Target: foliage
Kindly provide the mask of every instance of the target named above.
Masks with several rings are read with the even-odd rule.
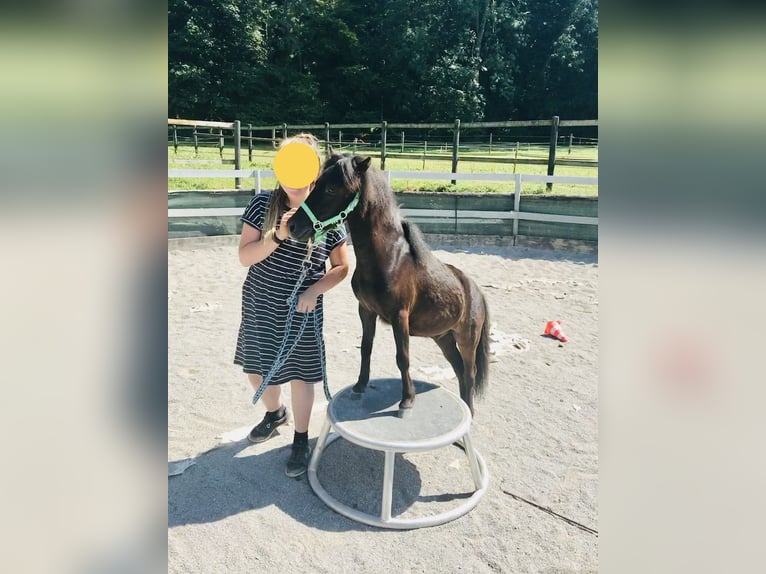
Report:
[[[480,121],[546,118],[556,114],[568,119],[597,117],[597,0],[168,0],[169,49],[169,116],[215,120],[237,119],[254,124],[317,122],[414,121]]]

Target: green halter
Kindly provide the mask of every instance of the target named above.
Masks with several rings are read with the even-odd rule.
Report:
[[[348,216],[354,209],[358,205],[360,195],[358,192],[348,206],[337,215],[325,221],[320,221],[304,201],[300,207],[304,210],[312,222],[315,232],[314,239],[314,243],[317,244],[331,231],[340,227]]]

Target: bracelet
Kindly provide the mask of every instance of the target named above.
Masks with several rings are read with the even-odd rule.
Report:
[[[277,244],[281,244],[284,243],[285,240],[280,239],[275,233],[274,235],[273,233],[272,238]]]

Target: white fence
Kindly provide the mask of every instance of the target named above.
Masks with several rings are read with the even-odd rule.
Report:
[[[579,184],[598,186],[598,177],[558,176],[523,174],[450,173],[429,172],[385,171],[389,182],[394,179],[491,181],[515,181],[514,209],[506,212],[500,211],[419,209],[401,209],[403,215],[421,218],[441,218],[448,217],[482,219],[513,219],[513,234],[518,236],[518,221],[521,220],[592,225],[598,225],[598,217],[573,216],[567,215],[523,212],[519,210],[523,182]],[[254,179],[254,188],[257,194],[262,191],[262,178],[274,177],[273,170],[223,170],[168,169],[168,178],[233,178]],[[244,206],[234,208],[177,208],[168,210],[168,217],[198,217],[237,216],[243,214]]]

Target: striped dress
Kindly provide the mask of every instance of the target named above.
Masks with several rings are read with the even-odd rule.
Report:
[[[250,267],[242,288],[242,306],[241,321],[235,354],[234,363],[242,366],[244,373],[266,375],[273,364],[285,333],[287,316],[289,309],[287,299],[291,293],[302,271],[302,265],[307,253],[307,244],[289,238],[265,259]],[[269,383],[276,386],[295,379],[313,383],[322,381],[322,366],[320,358],[324,356],[324,349],[318,349],[314,325],[319,332],[322,346],[323,307],[321,294],[314,309],[315,320],[309,322],[292,354]],[[346,241],[346,231],[342,228],[327,234],[320,244],[315,245],[311,259],[311,269],[298,293],[301,293],[325,275],[327,259],[331,250]],[[254,196],[241,218],[242,222],[262,230],[270,192]],[[304,315],[296,311],[293,316],[289,342],[293,341]]]

